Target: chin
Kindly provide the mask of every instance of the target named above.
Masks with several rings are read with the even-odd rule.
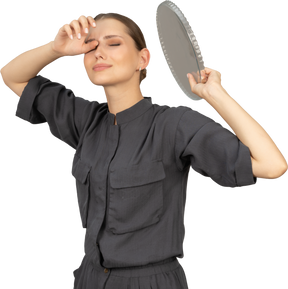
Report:
[[[95,77],[95,75],[91,77],[89,77],[91,82],[96,85],[99,86],[105,86],[113,84],[110,80],[109,82],[109,79],[103,80],[105,79],[100,79],[100,77]]]
[[[101,87],[101,89],[103,88],[104,90],[105,86],[107,86],[107,83],[103,84],[105,83],[100,83],[96,81],[93,81],[89,80],[88,83],[90,87],[100,89]]]

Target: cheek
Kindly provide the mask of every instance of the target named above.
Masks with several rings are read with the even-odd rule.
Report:
[[[127,48],[123,45],[109,50],[109,56],[115,60],[115,61],[123,63],[121,62],[123,62],[127,63],[129,59],[131,62],[131,56],[132,58],[131,51],[127,50]]]
[[[119,68],[127,70],[127,69],[129,70],[133,68],[134,69],[137,64],[137,61],[133,55],[131,55],[131,52],[124,50],[122,51],[118,51],[114,53],[113,52],[113,57],[111,54],[111,57],[115,63],[115,64],[119,65]]]

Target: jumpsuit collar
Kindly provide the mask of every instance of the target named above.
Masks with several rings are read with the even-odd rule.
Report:
[[[117,113],[116,116],[117,125],[120,124],[131,121],[141,115],[149,109],[152,105],[152,101],[151,97],[145,97],[132,106],[122,111]],[[107,104],[107,114],[109,123],[114,124],[114,121],[115,115],[109,112],[108,103]]]

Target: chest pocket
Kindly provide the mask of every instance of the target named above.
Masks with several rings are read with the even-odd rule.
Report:
[[[162,161],[156,161],[154,162],[148,162],[124,168],[119,168],[110,170],[110,192],[109,209],[108,224],[111,231],[115,234],[123,234],[144,228],[153,225],[159,221],[163,210],[163,180],[165,177],[165,173]]]
[[[79,156],[75,155],[74,157],[72,169],[72,175],[75,177],[76,181],[77,195],[79,207],[82,223],[83,228],[87,228],[87,222],[89,205],[90,193],[90,171],[91,167],[80,159]]]

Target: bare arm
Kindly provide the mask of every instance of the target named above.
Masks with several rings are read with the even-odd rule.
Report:
[[[21,54],[11,61],[5,66],[1,69],[1,73],[4,83],[14,92],[20,97],[25,87],[30,79],[34,77],[47,65],[62,56],[56,52],[52,49],[52,45],[53,41],[50,42],[37,48],[28,51]]]
[[[274,180],[278,180],[287,177],[288,168],[286,159],[287,155],[274,135],[264,123],[230,90],[228,86],[224,85],[225,86],[220,86],[211,93],[207,107],[234,132],[244,145],[248,146],[250,151],[253,171],[254,176],[260,178],[261,181]]]
[[[75,18],[71,18],[68,22],[63,21],[59,23],[54,33],[53,40],[50,38],[35,46],[31,46],[15,53],[0,65],[0,79],[3,89],[15,98],[21,97],[23,90],[31,78],[33,78],[41,72],[44,73],[45,71],[66,58],[66,57],[76,59],[77,57],[86,53],[96,46],[97,41],[95,40],[85,44],[86,35],[91,27],[96,27],[96,25],[93,16],[85,12],[76,14]],[[82,36],[78,39],[75,37],[71,39],[69,37],[76,34]]]

